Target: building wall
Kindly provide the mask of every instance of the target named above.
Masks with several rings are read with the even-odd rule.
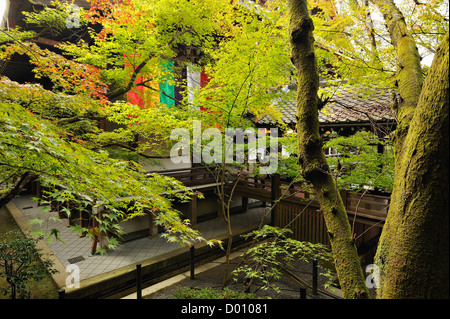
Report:
[[[149,235],[149,216],[144,216],[142,217],[137,217],[120,224],[124,231],[124,240],[126,241],[147,236]],[[205,194],[205,199],[199,199],[197,203],[197,219],[201,221],[209,219],[217,218],[217,214],[219,209],[219,204],[217,200],[217,195],[212,191]],[[188,214],[189,204],[187,203],[174,204],[174,209],[180,211],[182,220],[188,218]],[[231,209],[233,212],[238,211],[242,204],[242,196],[234,196],[231,205]]]

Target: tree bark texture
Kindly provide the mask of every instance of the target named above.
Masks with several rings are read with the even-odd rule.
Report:
[[[338,277],[345,298],[365,298],[369,296],[357,251],[352,235],[348,217],[334,179],[330,172],[322,147],[323,143],[319,133],[318,102],[317,94],[319,86],[319,75],[314,48],[313,23],[308,12],[306,0],[289,0],[289,10],[290,18],[289,29],[291,48],[291,60],[296,68],[298,77],[297,110],[298,154],[303,176],[312,183],[315,194],[320,204],[328,231]]]
[[[403,154],[396,163],[394,187],[387,219],[379,243],[375,262],[380,269],[380,278],[381,286],[377,292],[377,298],[449,298],[449,166],[449,38],[447,33],[436,54],[432,65],[426,78],[414,113],[410,121],[408,133],[405,137],[402,149]]]
[[[398,123],[394,142],[395,156],[394,187],[387,219],[380,240],[375,261],[379,267],[381,287],[377,291],[377,298],[434,298],[441,297],[448,298],[448,258],[448,208],[448,87],[448,34],[441,45],[424,85],[418,50],[414,40],[408,30],[403,16],[392,0],[372,0],[383,14],[392,42],[397,54],[397,64],[398,68],[396,82],[398,89],[396,102]]]
[[[423,83],[423,75],[420,63],[421,59],[415,42],[408,30],[404,17],[401,12],[396,6],[393,0],[371,0],[377,5],[384,17],[389,34],[397,55],[397,63],[396,86],[398,87],[395,99],[395,109],[398,121],[394,141],[396,158],[403,156],[403,148],[404,140],[409,128],[410,122],[419,98]]]

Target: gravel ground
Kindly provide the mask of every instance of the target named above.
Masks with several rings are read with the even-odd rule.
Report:
[[[186,279],[180,282],[146,297],[152,299],[174,299],[173,293],[175,289],[180,287],[203,288],[207,287],[220,289],[225,268],[225,265],[218,263],[216,267],[196,275],[194,280]],[[289,276],[284,275],[273,284],[279,287],[280,292],[277,292],[272,289],[256,291],[258,286],[253,284],[250,291],[258,297],[269,297],[273,299],[300,299],[300,285]],[[312,283],[312,262],[303,262],[296,262],[293,272],[304,281],[311,285]],[[313,295],[311,289],[307,288],[307,299],[336,299],[329,295],[321,293],[324,289],[323,285],[326,281],[325,277],[320,274],[322,268],[318,267],[318,284],[319,294]],[[231,281],[229,288],[236,291],[243,291],[242,280],[237,282]],[[234,270],[239,260],[237,258],[231,261],[230,266]],[[340,291],[336,289],[334,294],[338,295]]]

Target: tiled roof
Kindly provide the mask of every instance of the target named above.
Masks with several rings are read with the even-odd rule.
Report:
[[[86,0],[75,0],[74,3],[76,5],[80,7],[86,8],[90,8],[90,5],[88,1]],[[33,0],[29,2],[31,2],[35,4],[39,4],[43,5],[50,6],[54,0]],[[66,1],[62,0],[61,3],[68,2]],[[71,2],[71,1],[69,2],[70,4]]]
[[[347,124],[357,124],[379,122],[391,122],[395,120],[394,114],[390,107],[391,101],[390,92],[382,92],[367,98],[363,98],[362,94],[338,89],[330,100],[319,113],[319,121],[321,125],[334,124],[332,125]],[[282,114],[282,119],[285,124],[296,124],[296,104],[295,97],[291,100],[281,100],[276,103],[278,109]],[[276,124],[273,120],[267,116],[256,122],[259,124]]]

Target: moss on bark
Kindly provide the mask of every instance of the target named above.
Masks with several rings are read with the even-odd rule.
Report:
[[[402,155],[396,163],[396,174],[389,212],[380,240],[376,257],[376,264],[380,267],[381,287],[376,294],[380,298],[449,298],[449,292],[449,201],[448,197],[449,187],[448,169],[449,157],[449,120],[448,116],[449,106],[449,41],[447,33],[438,50],[422,90],[402,146]]]
[[[289,29],[291,48],[291,59],[296,68],[298,80],[297,107],[297,125],[299,162],[302,168],[303,176],[312,183],[324,217],[329,234],[331,244],[337,272],[341,287],[345,298],[368,298],[368,292],[355,244],[353,240],[350,226],[344,206],[335,182],[330,172],[322,147],[322,140],[319,133],[318,104],[317,94],[319,86],[319,77],[316,58],[314,50],[314,40],[312,32],[314,27],[308,13],[306,1],[302,0],[289,0],[290,23]]]
[[[395,145],[396,158],[400,160],[403,155],[403,149],[404,139],[408,131],[411,119],[419,98],[423,83],[423,75],[420,61],[421,59],[417,47],[413,38],[407,29],[404,17],[395,4],[393,0],[371,0],[377,5],[384,17],[392,42],[397,54],[397,70],[396,81],[398,89],[397,92],[397,109],[396,109],[398,121],[394,143]]]

